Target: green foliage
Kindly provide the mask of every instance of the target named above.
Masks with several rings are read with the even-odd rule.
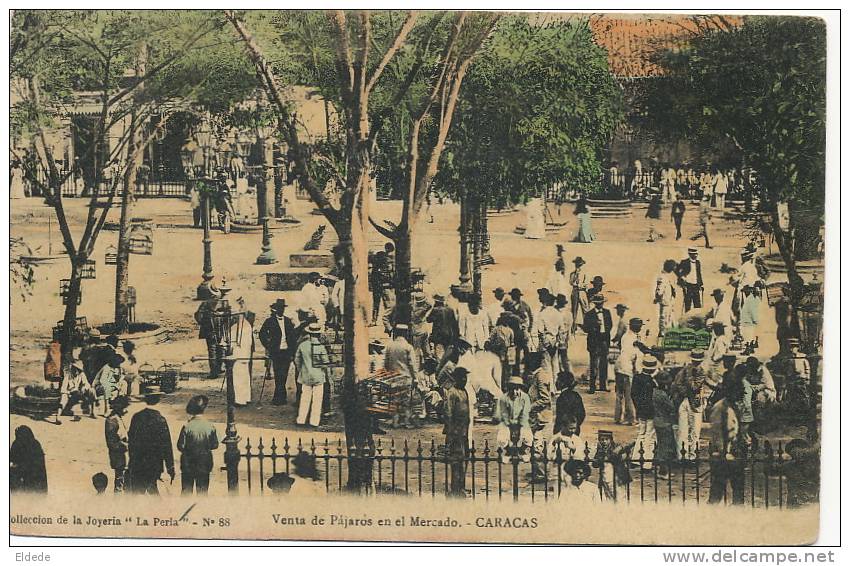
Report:
[[[436,183],[438,191],[454,195],[462,187],[486,196],[490,205],[501,206],[524,201],[558,180],[591,193],[599,187],[602,153],[622,113],[621,94],[608,68],[606,53],[594,43],[586,20],[560,21],[539,25],[530,22],[522,15],[501,20],[485,52],[476,59],[464,83],[459,107],[444,165]]]
[[[788,199],[794,208],[808,208],[821,213],[824,207],[826,98],[826,30],[822,21],[814,18],[764,16],[745,18],[743,25],[728,31],[717,30],[694,37],[682,51],[660,53],[658,61],[665,71],[664,77],[648,83],[639,101],[647,123],[663,136],[686,138],[708,147],[729,140],[737,147],[746,163],[758,171],[763,201],[769,205]]]

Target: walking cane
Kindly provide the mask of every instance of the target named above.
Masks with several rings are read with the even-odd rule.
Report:
[[[262,406],[262,401],[264,392],[265,382],[270,379],[271,373],[271,365],[267,357],[265,360],[265,370],[260,392],[257,404],[257,406]]]

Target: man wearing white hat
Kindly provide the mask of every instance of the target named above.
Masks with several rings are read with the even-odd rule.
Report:
[[[701,350],[693,350],[690,355],[690,364],[679,370],[674,379],[671,389],[671,397],[678,410],[678,423],[677,454],[684,446],[684,460],[695,461],[702,426],[704,405],[704,393],[706,378],[706,373],[703,367],[705,352]]]
[[[327,380],[327,367],[321,366],[322,362],[327,363],[328,355],[326,348],[318,339],[322,328],[316,321],[306,327],[305,331],[308,337],[300,342],[296,351],[295,358],[297,373],[297,381],[302,385],[296,424],[304,425],[308,423],[316,429],[320,424],[322,404],[324,393],[324,384]]]
[[[635,440],[635,450],[634,454],[638,457],[643,456],[644,461],[643,465],[644,469],[651,469],[656,439],[654,424],[654,414],[653,391],[657,385],[655,378],[658,368],[658,360],[650,354],[644,354],[641,373],[634,375],[631,394],[638,422],[638,428]]]
[[[79,360],[75,360],[71,365],[69,371],[65,373],[64,378],[60,387],[60,406],[56,418],[56,423],[60,422],[59,415],[69,416],[73,407],[77,404],[82,404],[83,410],[92,410],[91,416],[93,417],[93,405],[95,398],[95,392],[86,375],[84,369],[83,362]]]

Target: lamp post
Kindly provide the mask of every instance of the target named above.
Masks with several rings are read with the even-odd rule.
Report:
[[[268,198],[269,187],[274,191],[274,171],[272,138],[274,130],[271,124],[261,124],[256,127],[257,136],[262,148],[263,161],[262,180],[262,188],[257,186],[258,210],[258,219],[262,223],[263,229],[261,252],[256,260],[256,264],[267,265],[276,263],[277,259],[270,242],[272,236],[269,229]]]
[[[211,298],[213,293],[210,288],[213,274],[211,244],[210,219],[209,187],[203,185],[199,188],[201,203],[201,210],[203,229],[203,268],[202,281],[197,288],[196,296],[197,300],[205,300]],[[196,179],[196,182],[201,181],[213,182],[208,170],[209,164],[208,154],[213,136],[205,124],[196,134],[196,139],[204,154],[204,176],[200,179]]]
[[[221,296],[218,308],[213,315],[213,324],[219,340],[219,347],[223,354],[222,360],[225,366],[226,392],[226,423],[225,436],[222,442],[225,446],[224,462],[226,467],[228,491],[233,494],[238,493],[238,467],[240,459],[238,444],[240,439],[237,433],[235,418],[235,393],[233,379],[233,368],[236,360],[233,347],[241,342],[245,312],[234,312],[226,296],[231,290],[223,278],[221,288]]]

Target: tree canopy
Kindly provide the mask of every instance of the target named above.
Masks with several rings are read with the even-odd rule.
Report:
[[[739,151],[746,163],[757,171],[764,201],[768,206],[787,199],[793,207],[822,211],[824,202],[826,107],[826,29],[822,20],[814,18],[749,16],[740,26],[707,31],[694,37],[680,51],[666,51],[658,54],[658,62],[664,70],[664,76],[649,83],[639,101],[645,112],[645,122],[663,134],[695,140],[707,146],[730,140]]]

